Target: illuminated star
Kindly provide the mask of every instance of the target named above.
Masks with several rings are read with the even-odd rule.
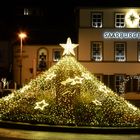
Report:
[[[46,80],[51,80],[52,78],[56,76],[56,74],[52,73],[48,75],[47,74]]]
[[[136,18],[133,14],[134,13],[132,13],[129,18],[133,24],[133,22],[134,22]]]
[[[70,55],[71,54],[75,55],[74,51],[74,47],[75,48],[80,44],[72,44],[71,39],[69,38],[67,38],[67,43],[65,44],[60,44],[64,49],[63,55]]]
[[[69,78],[67,79],[66,80],[61,82],[61,84],[66,85],[68,83],[70,83],[74,80],[70,78]]]
[[[132,10],[131,10],[127,12],[125,18],[125,19],[127,23],[130,27],[136,27],[138,25],[139,21],[139,15],[136,11]]]
[[[49,105],[49,104],[44,101],[46,100],[43,100],[39,102],[36,102],[36,107],[35,105],[34,109],[39,109],[43,110],[45,107]]]
[[[102,105],[101,102],[95,99],[96,100],[91,101],[96,105],[102,106],[100,105]]]
[[[71,83],[71,85],[79,84],[83,84],[82,83],[83,78],[81,78],[77,76],[76,76]]]

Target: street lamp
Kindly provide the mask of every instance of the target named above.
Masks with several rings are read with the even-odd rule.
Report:
[[[18,36],[20,39],[20,66],[19,64],[20,72],[20,88],[22,85],[22,53],[23,45],[23,41],[27,36],[27,34],[23,32],[20,32],[18,35]]]

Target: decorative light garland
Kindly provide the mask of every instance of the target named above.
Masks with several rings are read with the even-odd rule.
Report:
[[[54,65],[49,69],[43,73],[39,75],[36,79],[31,80],[27,85],[8,96],[0,99],[0,120],[9,121],[26,122],[32,123],[60,125],[90,126],[96,126],[100,127],[105,126],[105,127],[112,126],[126,127],[127,126],[140,126],[140,110],[138,109],[123,98],[119,96],[106,86],[100,81],[90,72],[83,66],[79,63],[73,55],[74,49],[74,45],[71,49],[71,41],[67,41],[68,45],[70,48],[70,52],[67,47],[63,57]]]

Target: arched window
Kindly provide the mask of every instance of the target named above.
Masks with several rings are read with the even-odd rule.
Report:
[[[47,69],[47,50],[45,48],[41,48],[40,50],[39,48],[38,55],[38,70],[43,71]]]

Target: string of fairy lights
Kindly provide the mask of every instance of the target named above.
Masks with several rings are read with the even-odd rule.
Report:
[[[124,94],[125,94],[126,86],[126,85],[130,80],[135,79],[139,81],[140,81],[140,76],[138,75],[131,75],[124,77],[122,80],[122,81],[119,86],[119,93]]]
[[[0,121],[4,120],[22,122],[35,123],[39,123],[55,125],[94,126],[140,126],[140,111],[138,108],[131,104],[123,98],[119,96],[106,86],[100,81],[82,65],[78,62],[74,56],[74,49],[78,44],[72,44],[69,37],[66,44],[60,44],[64,49],[63,57],[54,65],[48,70],[41,74],[35,79],[32,80],[26,85],[22,88],[0,99]]]

